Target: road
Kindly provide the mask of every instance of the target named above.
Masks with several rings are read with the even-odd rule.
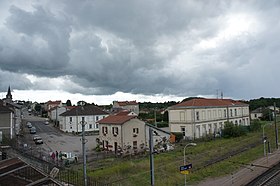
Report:
[[[41,153],[45,154],[49,154],[56,151],[68,152],[72,152],[82,158],[82,151],[81,136],[70,134],[63,133],[57,128],[56,128],[52,122],[45,126],[45,120],[47,119],[35,116],[31,116],[27,114],[24,114],[23,123],[22,121],[23,127],[23,131],[24,137],[20,138],[21,143],[26,144],[33,149],[35,149]],[[31,122],[32,126],[36,126],[36,135],[42,137],[44,143],[40,145],[36,145],[33,140],[33,134],[30,134],[28,129],[26,125],[27,122]],[[86,150],[87,154],[91,154],[96,146],[96,142],[97,134],[92,136],[85,136],[88,141],[86,144]]]

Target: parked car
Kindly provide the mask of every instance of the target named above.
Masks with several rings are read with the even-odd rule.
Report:
[[[30,128],[30,134],[36,134],[36,129],[37,128],[34,127]]]
[[[43,139],[38,135],[34,135],[33,138],[34,141],[42,139],[41,140]]]
[[[27,126],[28,128],[32,128],[32,124],[29,122],[27,122]]]
[[[41,139],[36,139],[35,142],[35,144],[43,144],[43,140]]]

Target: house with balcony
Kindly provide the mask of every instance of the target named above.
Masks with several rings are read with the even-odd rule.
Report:
[[[139,104],[135,101],[113,101],[113,105],[112,109],[119,108],[126,110],[131,111],[137,114],[138,116],[139,114]]]
[[[82,122],[86,123],[85,127],[85,131],[88,132],[99,131],[98,121],[105,118],[109,115],[108,113],[93,105],[86,105],[84,106],[78,106],[59,115],[60,116],[59,124],[60,130],[64,131],[65,132],[78,133],[82,132]]]
[[[222,130],[226,122],[232,122],[233,124],[246,126],[250,125],[249,105],[236,100],[228,99],[215,99],[199,98],[196,98],[177,104],[168,108],[169,122],[170,132],[178,132],[182,133],[185,139],[192,139],[199,138],[204,136],[213,134],[218,133]]]
[[[99,121],[98,121],[100,129],[99,134],[99,138],[102,148],[116,153],[121,151],[124,155],[127,154],[136,153],[140,151],[144,151],[146,146],[145,133],[145,122],[138,119],[136,114],[132,112],[128,111],[122,111],[114,115],[111,115]]]

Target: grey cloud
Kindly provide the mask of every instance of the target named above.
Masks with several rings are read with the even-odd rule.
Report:
[[[32,74],[41,77],[63,77],[68,80],[63,89],[72,93],[95,94],[112,94],[118,91],[150,95],[162,93],[183,96],[212,95],[216,93],[216,89],[221,89],[230,96],[245,97],[268,94],[267,90],[276,82],[274,75],[279,67],[276,62],[279,57],[279,34],[280,28],[278,19],[279,15],[279,2],[273,1],[264,3],[260,1],[168,1],[125,1],[121,0],[112,2],[104,1],[68,1],[50,1],[46,4],[37,4],[33,6],[33,11],[28,11],[16,5],[10,7],[10,14],[0,32],[0,69],[11,72]],[[225,16],[238,13],[251,14],[260,22],[260,31],[253,34],[243,34],[227,41],[224,41],[215,47],[195,50],[194,46],[204,40],[215,38],[219,32],[225,28]],[[55,86],[52,81],[46,79],[44,87],[26,81],[27,87],[51,89]],[[253,85],[257,81],[266,88],[260,90],[259,86]],[[275,93],[279,90],[275,87]]]

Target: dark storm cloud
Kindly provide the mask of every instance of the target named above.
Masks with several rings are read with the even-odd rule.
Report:
[[[160,1],[80,1],[68,0],[66,1],[55,1],[39,2],[32,4],[31,8],[22,7],[17,3],[4,4],[9,9],[9,13],[0,27],[0,70],[7,72],[34,75],[41,79],[35,83],[26,78],[25,84],[27,88],[41,88],[50,89],[58,87],[72,93],[93,94],[112,94],[118,91],[134,93],[151,94],[172,94],[182,96],[209,95],[216,94],[216,89],[223,90],[229,96],[240,98],[270,94],[267,90],[277,81],[273,74],[277,72],[280,45],[279,38],[280,24],[278,19],[280,6],[278,1],[265,2],[261,1]],[[47,78],[60,78],[66,81],[58,86],[56,81]],[[264,88],[260,90],[258,86],[253,85],[257,80]],[[274,92],[280,90],[274,86]],[[24,88],[20,83],[18,87]]]

